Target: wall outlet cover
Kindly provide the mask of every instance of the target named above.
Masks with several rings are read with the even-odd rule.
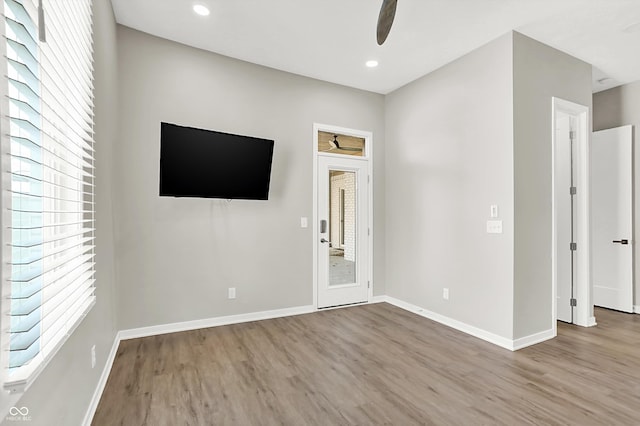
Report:
[[[502,234],[503,230],[502,221],[500,220],[488,220],[486,223],[486,232],[490,234]]]

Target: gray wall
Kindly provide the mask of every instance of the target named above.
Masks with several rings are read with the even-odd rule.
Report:
[[[389,143],[386,159],[387,294],[391,296],[509,339],[512,335],[513,273],[513,152],[512,35],[508,34],[386,96],[386,139]],[[499,205],[499,216],[503,221],[504,233],[500,235],[485,233],[492,203]],[[442,300],[443,287],[450,288],[450,300]]]
[[[374,284],[375,294],[384,294],[384,104],[382,95],[351,89],[258,66],[189,47],[119,26],[118,31],[120,118],[120,132],[115,152],[115,223],[118,296],[118,328],[124,329],[312,304],[312,228],[300,229],[300,216],[312,217],[312,126],[314,122],[372,131],[374,135],[375,262]],[[158,196],[160,121],[253,136],[274,139],[275,148],[269,201],[178,199]],[[227,300],[227,287],[237,287],[237,300]]]
[[[94,0],[93,5],[94,21],[95,113],[96,169],[96,235],[97,247],[96,304],[87,316],[46,368],[19,401],[18,406],[27,406],[32,420],[28,425],[76,425],[81,424],[115,338],[114,299],[113,234],[111,200],[112,162],[112,147],[115,140],[117,127],[116,28],[110,2],[106,0]],[[97,365],[91,370],[90,347],[96,345]]]
[[[634,168],[640,163],[640,151],[636,145],[638,138],[638,130],[640,126],[640,81],[630,84],[611,89],[594,94],[593,99],[593,127],[594,131],[627,125],[633,125],[634,143]],[[640,210],[640,174],[635,168],[634,177],[634,226],[636,227],[634,241],[637,241],[637,228],[640,224],[638,217]],[[640,305],[640,280],[636,277],[640,269],[640,261],[636,244],[634,264],[635,274],[635,305]]]
[[[514,339],[551,329],[552,312],[551,253],[552,201],[552,138],[552,97],[558,97],[591,108],[592,101],[591,88],[591,65],[520,34],[514,32],[513,42],[514,106],[514,182],[515,186],[514,283]]]

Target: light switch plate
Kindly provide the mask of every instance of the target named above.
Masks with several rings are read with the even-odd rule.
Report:
[[[500,234],[503,232],[502,225],[502,221],[500,220],[488,220],[486,223],[486,232],[492,234]]]
[[[302,228],[307,228],[308,226],[308,218],[306,217],[301,217],[300,222],[301,229]]]
[[[499,214],[498,211],[498,205],[491,205],[490,208],[490,217],[493,218],[497,218]]]

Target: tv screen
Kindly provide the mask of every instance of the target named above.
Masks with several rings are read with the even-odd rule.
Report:
[[[182,126],[161,122],[160,172],[160,196],[264,200],[268,198],[274,141]]]

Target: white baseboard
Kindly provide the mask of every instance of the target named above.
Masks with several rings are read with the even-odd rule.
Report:
[[[117,351],[120,341],[120,333],[118,332],[115,337],[111,350],[106,361],[98,383],[91,400],[89,406],[82,424],[84,426],[90,426],[96,411],[114,362]]]
[[[266,311],[212,318],[146,327],[118,331],[107,360],[82,424],[85,426],[90,426],[100,400],[113,365],[120,341],[136,338],[197,329],[226,325],[305,314],[317,311],[312,305],[305,306]]]
[[[633,309],[635,314],[640,314],[640,305],[634,305]]]
[[[509,350],[514,350],[513,344],[512,340],[481,329],[451,318],[445,316],[425,309],[415,305],[391,297],[387,297],[387,302],[393,305],[419,315],[435,321],[455,329],[471,335]]]
[[[597,325],[596,318],[595,316],[590,316],[592,317],[589,317],[587,322],[586,327],[592,327]]]
[[[90,426],[113,365],[120,341],[136,338],[233,324],[298,315],[316,312],[315,306],[308,305],[298,307],[211,318],[123,330],[119,331],[117,334],[83,422],[83,426]],[[420,307],[389,296],[375,296],[370,302],[371,304],[385,302],[481,339],[512,351],[520,349],[555,337],[554,330],[549,330],[515,340],[508,339],[495,334]],[[635,311],[640,313],[640,308]]]
[[[130,329],[120,331],[120,339],[123,340],[184,331],[248,322],[290,316],[305,314],[315,312],[315,308],[311,305],[298,307],[234,315],[174,323]]]
[[[513,340],[512,346],[513,346],[512,350],[514,351],[548,340],[555,338],[557,334],[557,331],[553,329],[548,330],[544,331],[527,336]]]
[[[501,347],[513,351],[556,337],[553,329],[552,329],[514,340],[503,337],[498,335],[465,323],[428,310],[420,307],[389,296],[382,296],[386,302],[398,307],[432,320]]]
[[[384,296],[374,296],[370,302],[368,303],[371,304],[387,302],[388,297],[383,295]]]

